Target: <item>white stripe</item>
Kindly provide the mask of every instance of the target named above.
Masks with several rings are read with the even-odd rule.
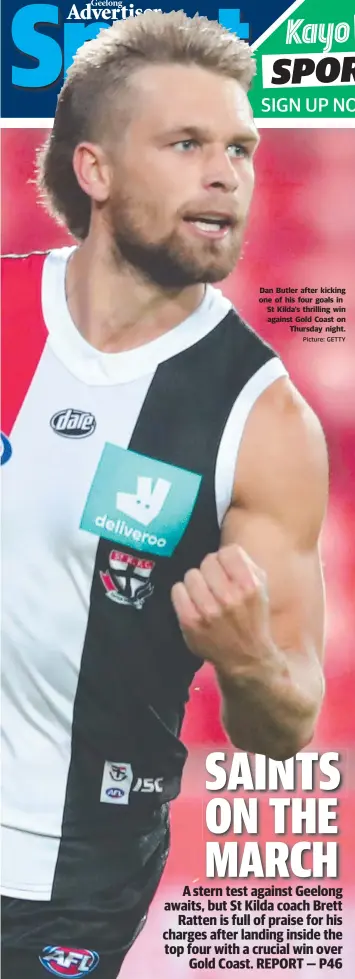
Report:
[[[21,129],[52,128],[54,122],[54,118],[33,118],[29,119],[25,118],[2,118],[0,121],[0,129]]]
[[[255,124],[258,129],[305,129],[330,129],[355,128],[355,116],[352,118],[331,118],[324,119],[320,117],[316,118],[303,118],[297,117],[269,119],[266,116],[261,118],[254,118]]]
[[[298,9],[300,5],[304,4],[304,0],[295,0],[295,2],[282,13],[263,33],[251,46],[251,49],[253,52],[257,50],[263,42],[275,32],[278,27],[282,25],[285,20]]]
[[[81,514],[106,440],[127,448],[152,379],[150,374],[128,385],[90,388],[77,381],[55,356],[47,343],[38,368],[11,434],[13,453],[10,465],[4,467],[3,490],[3,550],[7,573],[3,585],[2,617],[4,637],[2,651],[2,718],[4,730],[2,758],[2,809],[5,828],[2,867],[4,879],[3,892],[9,895],[45,900],[50,898],[56,866],[71,757],[73,711],[90,606],[90,594],[98,541],[96,535],[80,529]],[[97,423],[92,437],[80,440],[80,446],[54,433],[50,425],[51,416],[61,408],[71,405],[91,411]]]
[[[3,825],[1,834],[2,870],[2,878],[1,893],[9,897],[30,900],[50,900],[52,887],[50,882],[53,878],[53,870],[56,865],[60,842],[59,838],[26,832]]]
[[[218,451],[215,476],[215,491],[218,520],[220,527],[231,503],[238,455],[246,423],[250,413],[259,396],[276,380],[289,374],[281,361],[276,356],[260,368],[248,381],[235,401],[224,430]]]
[[[253,118],[258,129],[301,128],[309,128],[313,129],[318,128],[327,129],[350,128],[355,128],[355,118],[313,118],[307,117],[267,119],[267,117]],[[27,119],[15,118],[13,119],[4,119],[0,121],[0,129],[30,129],[34,128],[43,129],[47,129],[53,126],[53,119]]]

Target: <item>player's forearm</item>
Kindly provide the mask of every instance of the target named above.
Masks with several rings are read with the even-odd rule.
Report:
[[[238,669],[217,673],[219,683],[223,698],[223,719],[226,730],[234,745],[247,751],[259,753],[279,760],[291,757],[308,744],[312,737],[322,700],[324,689],[323,673],[317,655],[284,652],[273,647],[265,651],[256,669],[247,671]]]

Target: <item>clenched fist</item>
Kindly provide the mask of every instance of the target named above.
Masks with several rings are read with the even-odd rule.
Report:
[[[191,652],[211,662],[219,672],[244,675],[257,672],[265,648],[270,647],[269,606],[266,584],[266,574],[255,564],[244,550],[236,544],[222,547],[217,553],[209,554],[204,558],[199,569],[191,569],[185,575],[184,582],[175,583],[172,590],[172,600],[184,638]]]

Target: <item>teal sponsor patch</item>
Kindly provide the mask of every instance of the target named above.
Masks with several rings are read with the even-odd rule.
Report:
[[[199,490],[202,477],[197,474],[110,444],[106,443],[89,492],[81,520],[80,528],[123,545],[128,545],[135,550],[168,556],[173,553],[189,522]]]

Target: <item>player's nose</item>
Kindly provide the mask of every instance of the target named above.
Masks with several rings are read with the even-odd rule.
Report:
[[[240,180],[235,163],[229,156],[225,148],[221,149],[216,148],[206,155],[204,164],[203,183],[205,188],[213,187],[220,188],[229,192],[234,192],[239,186]]]

